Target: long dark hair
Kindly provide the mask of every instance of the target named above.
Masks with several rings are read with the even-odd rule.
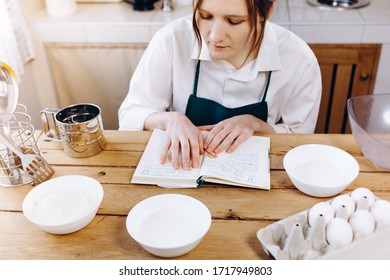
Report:
[[[276,0],[246,0],[249,18],[249,23],[250,27],[253,31],[252,44],[251,48],[246,59],[256,50],[260,48],[261,43],[264,36],[264,32],[266,23],[266,19],[270,16],[274,2]],[[198,42],[199,49],[198,56],[199,57],[202,47],[202,42],[201,35],[196,19],[196,14],[204,0],[193,0],[193,16],[192,23],[195,35]],[[257,23],[260,18],[260,31]]]

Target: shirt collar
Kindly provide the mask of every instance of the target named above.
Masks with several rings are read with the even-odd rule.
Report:
[[[259,53],[257,57],[253,63],[249,63],[242,68],[237,71],[231,74],[231,78],[242,81],[249,81],[254,80],[257,76],[258,72],[265,72],[272,71],[281,70],[282,68],[279,52],[278,42],[276,33],[272,27],[272,23],[268,22],[265,26],[263,41],[262,41]],[[202,49],[200,55],[200,60],[212,61],[207,46],[206,42],[202,39]],[[198,59],[198,44],[196,40],[192,50],[191,57],[193,59]]]
[[[199,58],[201,60],[211,61],[212,60],[209,53],[206,42],[205,42],[203,38],[202,39],[202,47],[201,52]],[[198,59],[199,44],[195,39],[195,43],[194,42],[192,50],[191,55],[191,59],[195,59],[194,60]]]
[[[265,27],[264,35],[259,52],[257,58],[240,69],[231,74],[231,78],[237,80],[245,82],[255,80],[259,72],[266,72],[280,70],[282,69],[280,57],[277,37],[275,32],[270,23],[268,21]]]
[[[272,23],[267,21],[265,28],[264,36],[261,45],[259,53],[256,60],[256,64],[255,68],[259,71],[270,71],[281,70],[282,66],[280,57],[279,52],[279,45],[276,33],[272,26]]]

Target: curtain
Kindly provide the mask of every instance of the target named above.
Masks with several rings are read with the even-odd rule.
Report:
[[[0,60],[8,64],[15,72],[19,80],[24,71],[24,64],[34,57],[34,53],[32,43],[22,15],[20,5],[18,0],[0,0]]]
[[[144,52],[147,44],[72,44],[46,43],[45,45],[56,88],[57,98],[60,108],[77,103],[93,103],[99,106],[101,110],[104,127],[106,129],[118,129],[118,110],[128,92],[129,86],[129,82]]]

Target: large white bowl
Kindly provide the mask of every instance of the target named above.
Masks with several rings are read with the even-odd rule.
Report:
[[[365,157],[378,166],[385,169],[390,170],[390,94],[375,94],[371,95],[359,96],[348,98],[347,105],[348,115],[353,135],[358,145]]]
[[[308,144],[296,147],[289,151],[284,157],[283,164],[286,171],[293,184],[301,191],[309,195],[317,197],[327,197],[335,195],[341,192],[351,183],[355,180],[359,173],[359,166],[356,160],[348,153],[338,148],[332,146],[316,144]]]
[[[68,234],[80,230],[92,221],[95,216],[103,198],[103,188],[99,182],[89,177],[77,175],[69,175],[51,179],[40,184],[34,188],[28,193],[23,202],[23,212],[26,218],[42,229],[50,233],[57,234]]]
[[[210,228],[211,224],[211,215],[207,207],[200,201],[186,195],[174,194],[165,194],[151,197],[140,202],[131,209],[128,215],[126,222],[127,229],[131,237],[136,241],[147,251],[157,256],[164,257],[176,257],[187,253],[196,247]]]

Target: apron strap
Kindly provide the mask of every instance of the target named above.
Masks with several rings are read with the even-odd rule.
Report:
[[[268,71],[268,76],[265,90],[264,91],[263,98],[261,102],[265,102],[269,86],[271,77],[272,71]]]
[[[199,79],[200,65],[201,61],[199,59],[196,67],[195,81],[194,82],[193,93],[191,93],[195,96],[197,96],[198,81]]]

